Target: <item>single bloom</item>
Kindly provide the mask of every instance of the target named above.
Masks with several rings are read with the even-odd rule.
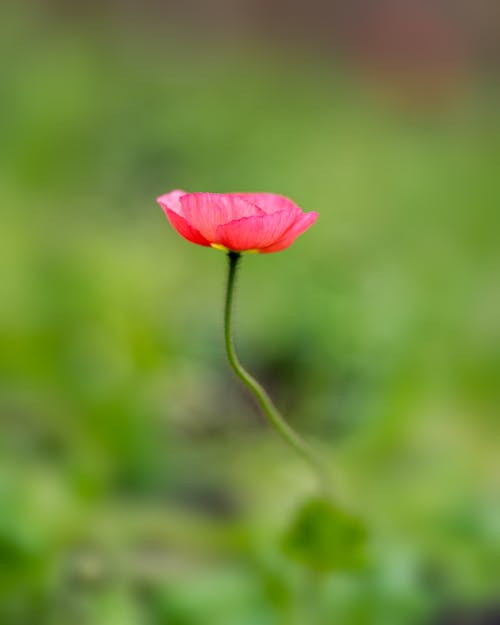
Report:
[[[289,247],[295,239],[311,226],[316,220],[317,212],[305,213],[289,199],[283,196],[270,193],[187,193],[178,189],[157,198],[171,224],[178,233],[190,242],[219,249],[240,252],[248,251],[264,253],[277,252]]]

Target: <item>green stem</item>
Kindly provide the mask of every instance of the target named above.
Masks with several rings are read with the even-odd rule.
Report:
[[[325,468],[312,449],[290,426],[281,415],[266,391],[258,381],[245,370],[236,353],[232,333],[232,316],[236,274],[241,254],[237,252],[228,251],[229,269],[226,294],[224,323],[226,352],[231,367],[236,375],[251,392],[265,415],[273,427],[290,446],[304,459],[311,465],[318,474],[321,481],[327,483],[326,472]]]

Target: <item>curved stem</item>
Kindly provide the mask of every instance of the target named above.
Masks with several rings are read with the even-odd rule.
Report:
[[[232,333],[232,315],[236,273],[241,254],[237,252],[228,251],[229,265],[225,305],[224,325],[226,353],[231,367],[236,375],[250,390],[264,414],[274,428],[291,447],[314,468],[322,482],[327,483],[326,469],[310,447],[299,434],[295,432],[282,416],[261,384],[251,375],[246,370],[242,365],[236,353]]]

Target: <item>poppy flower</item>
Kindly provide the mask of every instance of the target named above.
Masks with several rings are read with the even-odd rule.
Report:
[[[254,252],[267,253],[280,251],[290,246],[294,240],[314,223],[317,217],[317,212],[304,213],[299,207],[286,197],[270,193],[188,193],[176,190],[157,198],[171,224],[178,233],[190,242],[223,250],[239,252]]]

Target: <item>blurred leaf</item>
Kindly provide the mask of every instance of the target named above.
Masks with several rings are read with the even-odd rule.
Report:
[[[315,498],[308,501],[298,512],[284,540],[284,548],[289,557],[317,571],[333,571],[343,569],[357,568],[363,564],[363,553],[366,536],[365,528],[361,521],[339,508],[326,498]]]

